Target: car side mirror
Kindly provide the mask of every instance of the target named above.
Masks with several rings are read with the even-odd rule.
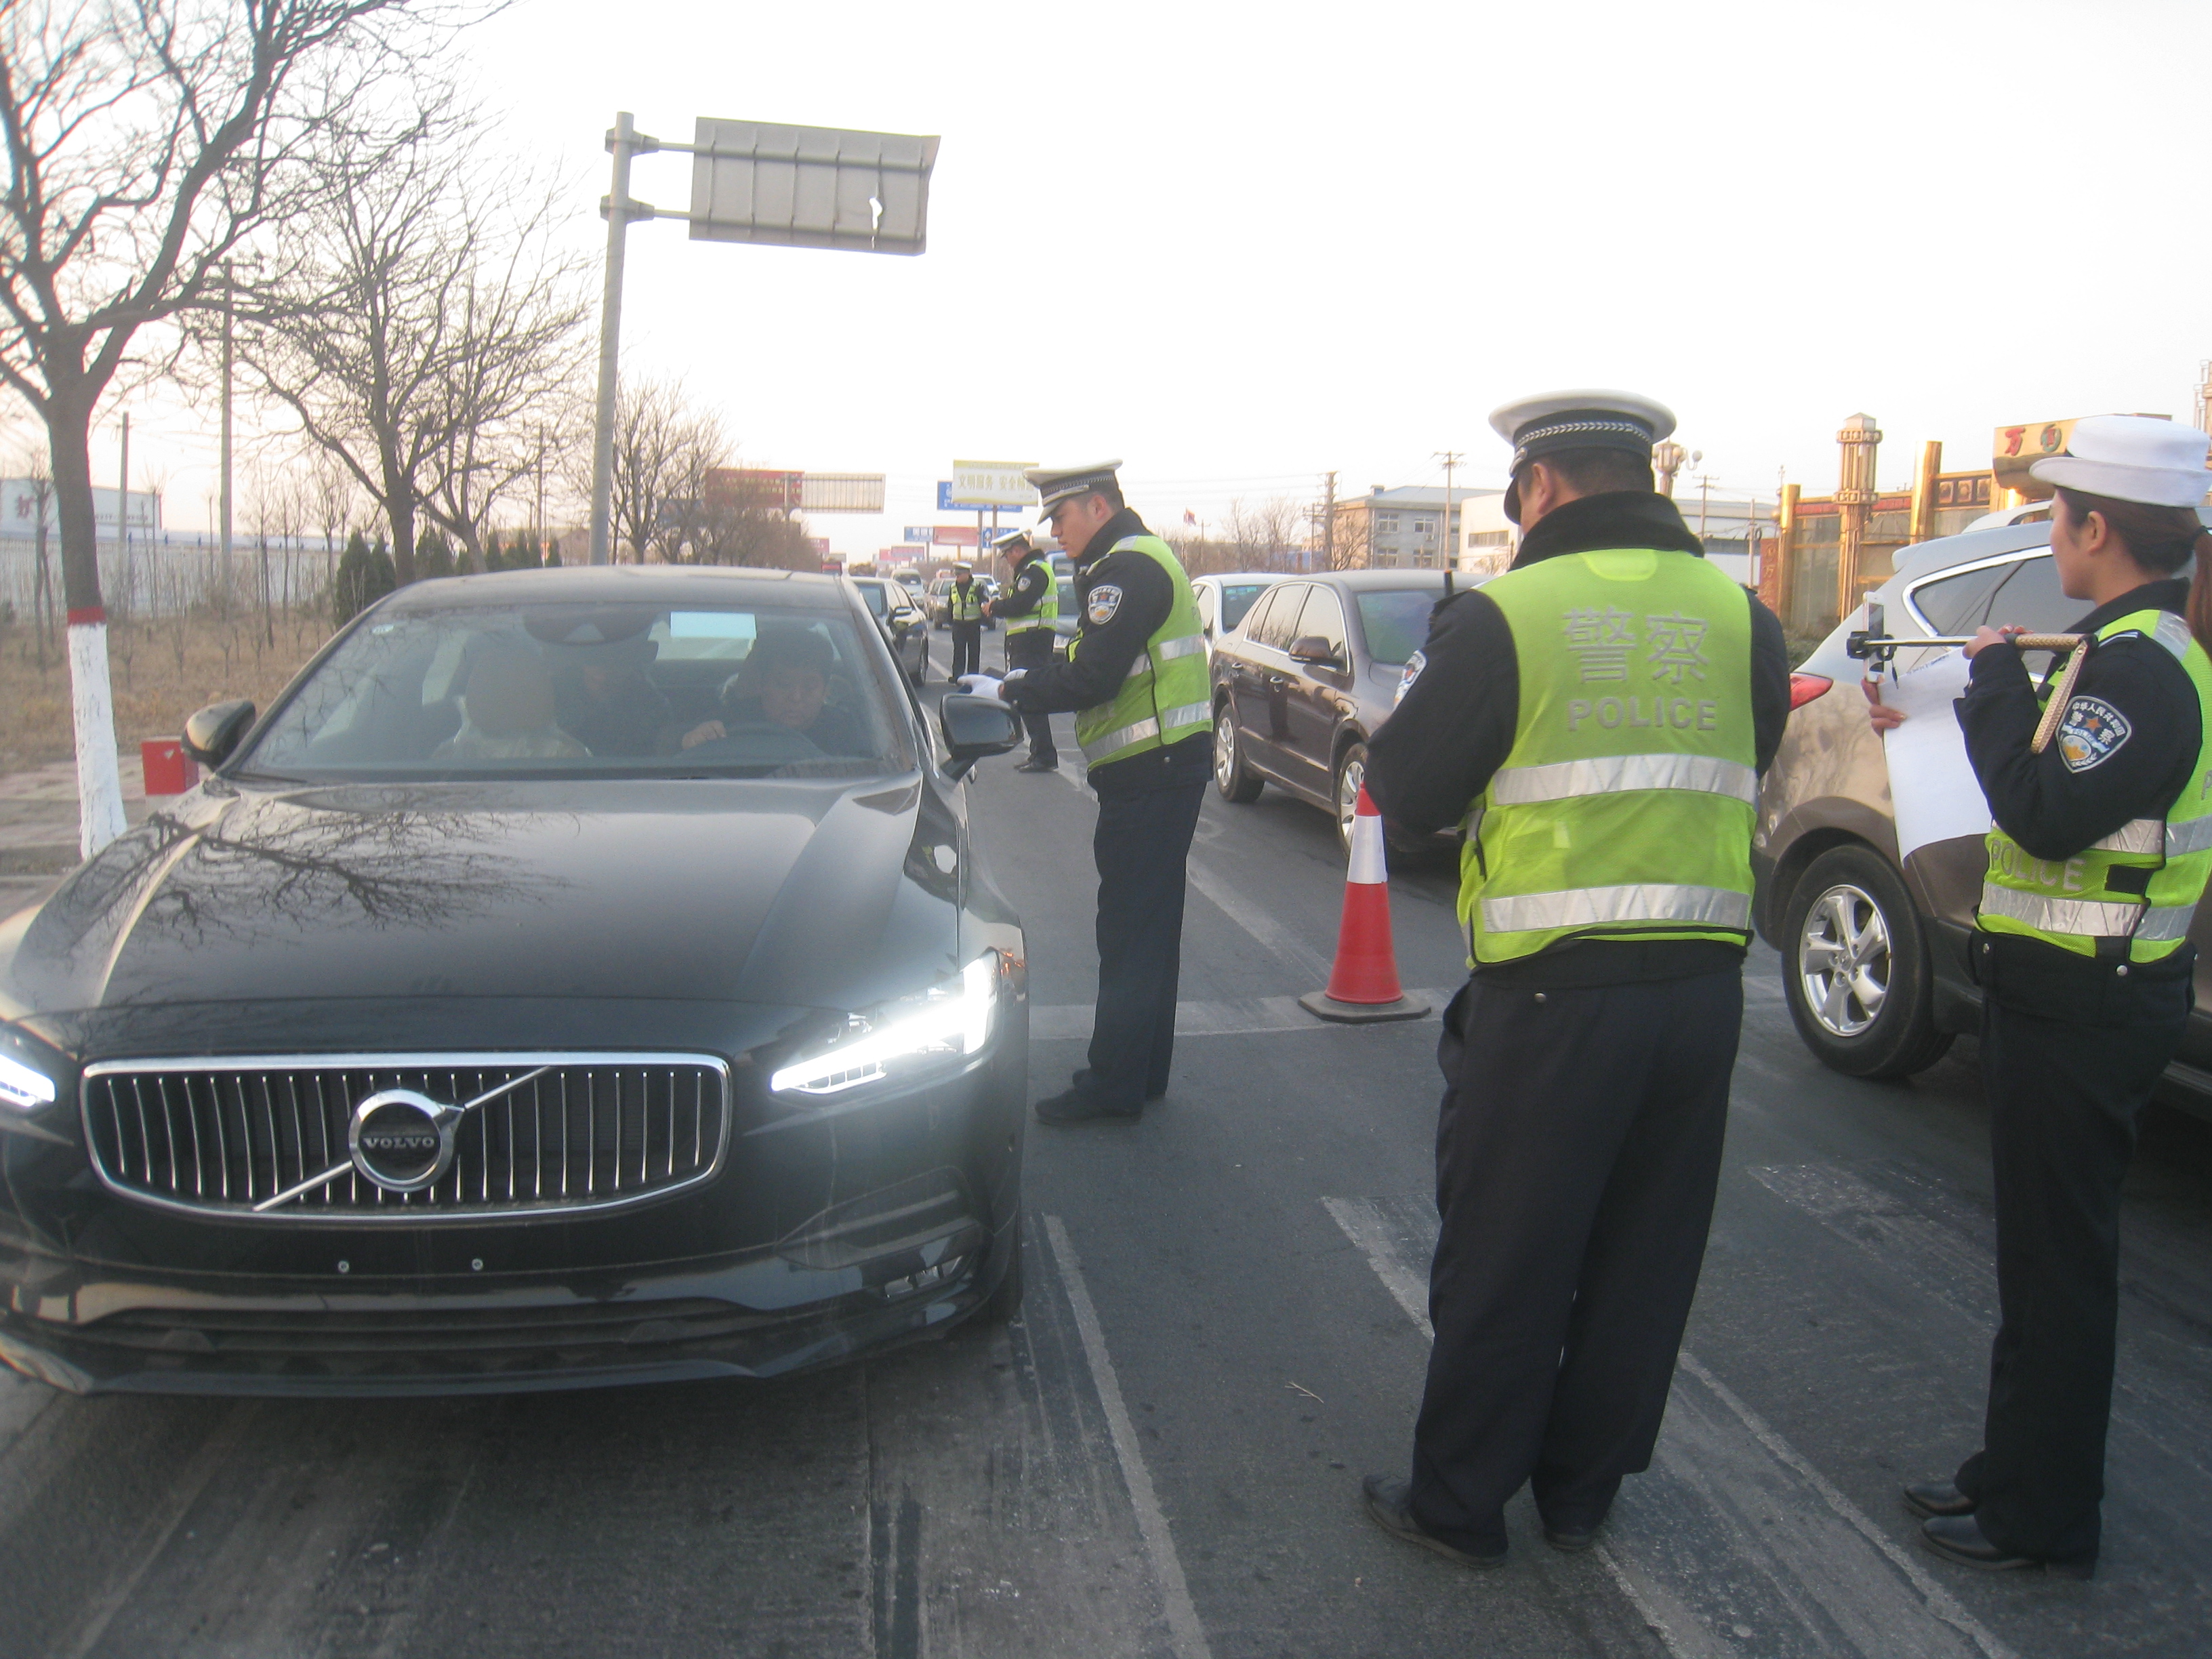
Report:
[[[1294,661],[1306,664],[1339,667],[1342,665],[1341,659],[1336,651],[1321,635],[1299,636],[1288,648],[1287,655]]]
[[[257,708],[250,701],[233,700],[216,703],[202,708],[187,718],[181,737],[181,746],[192,759],[212,770],[226,762],[256,718]]]
[[[961,693],[947,693],[939,705],[940,731],[951,758],[944,769],[949,777],[961,778],[983,758],[1010,752],[1022,738],[1022,727],[1018,715],[1009,705],[996,699]]]

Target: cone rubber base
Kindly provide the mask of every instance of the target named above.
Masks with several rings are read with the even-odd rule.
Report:
[[[1332,998],[1323,990],[1301,995],[1300,1006],[1316,1018],[1331,1022],[1353,1024],[1386,1022],[1424,1018],[1430,1011],[1429,1002],[1417,996],[1402,995],[1389,1002],[1369,1004],[1346,1002]]]

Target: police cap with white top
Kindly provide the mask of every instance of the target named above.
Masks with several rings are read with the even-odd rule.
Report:
[[[998,538],[994,545],[997,551],[1016,562],[1035,549],[1028,530],[1017,528]]]
[[[1033,468],[1024,473],[1026,481],[1039,490],[1041,512],[1048,516],[1058,502],[1102,490],[1118,490],[1117,469],[1123,462],[1118,459],[1069,468]]]
[[[2028,469],[2034,478],[2046,483],[2110,499],[2171,507],[2192,507],[2203,503],[2212,482],[2207,465],[2208,434],[2154,416],[2101,415],[2075,421],[2063,453],[2035,460]]]
[[[1510,466],[1512,479],[1503,506],[1509,518],[1519,523],[1519,482],[1523,469],[1532,461],[1569,450],[1611,449],[1649,459],[1654,445],[1674,433],[1677,418],[1664,404],[1635,393],[1613,390],[1577,389],[1536,395],[1500,405],[1489,417],[1494,431],[1515,447]]]

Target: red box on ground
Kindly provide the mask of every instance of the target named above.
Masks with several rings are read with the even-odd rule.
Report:
[[[198,779],[198,765],[185,754],[177,740],[150,740],[142,743],[142,762],[145,794],[149,797],[180,795],[195,786]]]

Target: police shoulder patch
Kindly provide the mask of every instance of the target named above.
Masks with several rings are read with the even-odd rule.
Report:
[[[1089,593],[1086,607],[1086,617],[1093,627],[1102,627],[1109,623],[1117,612],[1123,596],[1121,587],[1113,584],[1102,584],[1092,588]]]
[[[2118,752],[2132,735],[2132,725],[2122,713],[2103,699],[2090,696],[2078,696],[2069,702],[2057,732],[2057,744],[2067,770],[2078,773],[2092,769]]]

